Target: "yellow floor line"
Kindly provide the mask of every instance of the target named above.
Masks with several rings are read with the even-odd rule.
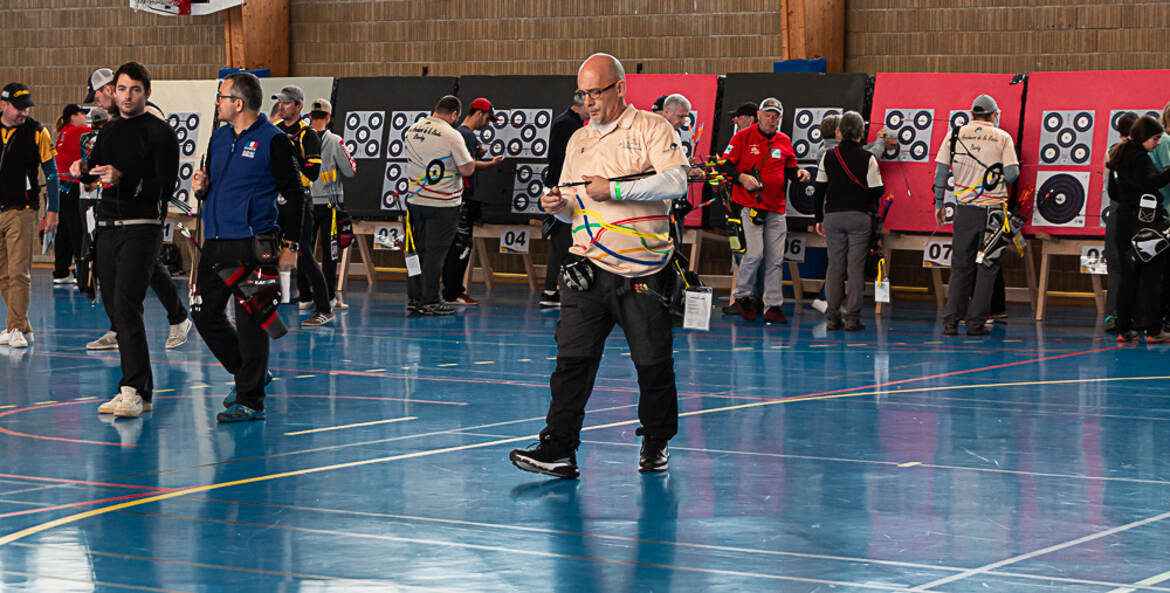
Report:
[[[300,379],[311,378],[315,377],[317,375],[311,374],[307,374],[305,375],[299,375],[295,376],[296,379]]]

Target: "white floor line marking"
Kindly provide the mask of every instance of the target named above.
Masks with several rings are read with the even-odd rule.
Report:
[[[411,416],[409,417],[404,417],[388,419],[328,427],[291,432],[284,433],[284,436],[292,436],[316,433],[368,426],[408,421],[417,419],[417,417]]]
[[[1170,580],[1170,570],[1159,575],[1155,575],[1142,580],[1134,584],[1134,587],[1123,587],[1112,590],[1108,593],[1133,593],[1139,589],[1137,588],[1144,588],[1148,586],[1156,585],[1165,581]]]
[[[1145,519],[1058,544],[965,571],[961,573],[914,587],[911,591],[916,592],[931,590],[935,587],[989,572],[998,568],[1068,548],[1123,532],[1138,527],[1170,518],[1170,511]]]
[[[78,578],[10,570],[0,570],[0,574],[4,574],[21,576],[30,579],[40,579],[71,582],[120,589],[125,589],[163,593],[189,593],[188,591],[115,583],[104,581],[96,581],[89,579]]]

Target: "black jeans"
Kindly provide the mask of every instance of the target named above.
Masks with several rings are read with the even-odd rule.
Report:
[[[330,300],[334,296],[326,279],[323,270],[316,260],[313,247],[315,234],[317,227],[315,221],[319,218],[313,210],[306,208],[303,214],[301,232],[301,248],[297,258],[297,271],[298,301],[303,302],[314,302],[316,312],[328,314],[331,310]],[[326,252],[328,250],[328,237],[325,241]],[[330,224],[330,220],[326,219],[324,224]],[[328,236],[329,227],[325,227]]]
[[[591,394],[606,342],[615,324],[623,329],[637,373],[640,392],[638,414],[641,426],[636,433],[654,439],[668,440],[678,432],[678,407],[673,358],[672,321],[667,309],[654,298],[636,293],[631,284],[639,282],[662,294],[670,269],[645,277],[629,279],[595,268],[595,279],[590,291],[580,292],[561,285],[561,315],[555,335],[558,348],[556,368],[550,380],[552,398],[542,435],[550,435],[556,442],[573,449],[577,448],[587,402]]]
[[[240,264],[255,264],[255,258],[251,239],[218,240],[208,239],[204,245],[198,268],[197,289],[202,298],[202,305],[193,315],[195,325],[210,350],[228,372],[236,378],[237,403],[256,410],[264,410],[264,382],[268,368],[270,344],[267,332],[236,302],[235,306],[236,326],[231,325],[224,310],[229,299],[235,301],[228,287],[215,272],[216,265],[234,267]]]
[[[439,302],[439,285],[447,254],[452,244],[459,215],[459,208],[451,207],[436,207],[412,205],[408,203],[412,237],[422,270],[422,274],[408,278],[408,298],[411,303],[422,306]]]
[[[561,265],[572,244],[572,238],[571,225],[562,221],[554,219],[548,236],[549,244],[544,290],[548,292],[556,291],[559,283]]]
[[[70,266],[81,257],[82,237],[83,231],[81,213],[79,202],[79,185],[75,183],[63,183],[62,188],[68,188],[60,193],[59,220],[56,237],[54,241],[54,265],[53,278],[64,278],[68,276]]]
[[[302,248],[310,254],[315,252],[314,245],[319,239],[323,252],[321,264],[322,276],[324,280],[329,301],[336,298],[337,276],[337,261],[332,259],[330,251],[330,241],[332,237],[332,222],[333,210],[327,205],[314,205],[312,226],[309,234],[302,234]],[[300,300],[304,302],[311,300],[315,301],[316,290],[311,284],[310,273],[298,272],[297,287]],[[312,293],[314,299],[304,298]]]
[[[134,387],[145,402],[152,400],[153,380],[143,318],[143,303],[150,277],[150,270],[157,260],[161,248],[162,238],[162,225],[136,225],[123,227],[104,227],[97,230],[97,243],[96,268],[103,304],[108,316],[118,328],[117,339],[123,377],[118,385]]]
[[[1134,329],[1154,335],[1160,332],[1162,325],[1164,276],[1167,266],[1168,254],[1162,253],[1149,262],[1135,262],[1132,256],[1133,249],[1131,241],[1136,232],[1147,225],[1138,222],[1136,210],[1119,205],[1111,211],[1111,220],[1116,219],[1115,232],[1112,237],[1113,249],[1118,255],[1120,274],[1116,305],[1116,328],[1121,333]]]
[[[177,288],[167,269],[157,257],[150,272],[149,283],[150,287],[166,311],[169,325],[175,325],[181,323],[188,318],[187,311],[184,307]],[[110,331],[117,332],[116,321],[113,316],[110,316]]]
[[[473,246],[473,231],[474,225],[482,216],[482,208],[480,203],[475,201],[466,201],[460,208],[460,213],[451,247],[446,255],[442,278],[442,293],[444,300],[453,301],[466,292],[466,288],[463,282]]]

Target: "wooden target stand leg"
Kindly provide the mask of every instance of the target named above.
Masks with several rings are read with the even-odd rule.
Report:
[[[1038,292],[1036,298],[1036,321],[1043,321],[1046,314],[1052,256],[1080,256],[1083,247],[1091,246],[1103,251],[1104,247],[1104,240],[1075,240],[1056,237],[1038,232],[1036,238],[1042,241],[1040,272],[1037,288]],[[1106,293],[1101,281],[1099,275],[1090,275],[1093,299],[1099,316],[1106,314]]]

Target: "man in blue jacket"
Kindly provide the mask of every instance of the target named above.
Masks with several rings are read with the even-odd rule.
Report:
[[[232,73],[220,84],[216,99],[217,120],[230,124],[214,131],[206,160],[206,167],[196,172],[192,180],[192,189],[203,198],[202,209],[204,244],[198,270],[197,290],[203,300],[200,310],[194,314],[195,325],[211,351],[226,369],[235,376],[236,387],[224,402],[227,410],[216,415],[219,422],[237,422],[264,419],[264,391],[268,376],[269,338],[263,327],[237,303],[235,328],[227,319],[224,308],[232,292],[216,273],[216,266],[252,266],[258,261],[256,236],[277,232],[277,195],[282,195],[288,203],[289,228],[280,229],[284,234],[279,259],[281,265],[292,266],[299,249],[300,214],[304,197],[294,149],[287,136],[260,114],[262,91],[259,80],[251,73]]]

